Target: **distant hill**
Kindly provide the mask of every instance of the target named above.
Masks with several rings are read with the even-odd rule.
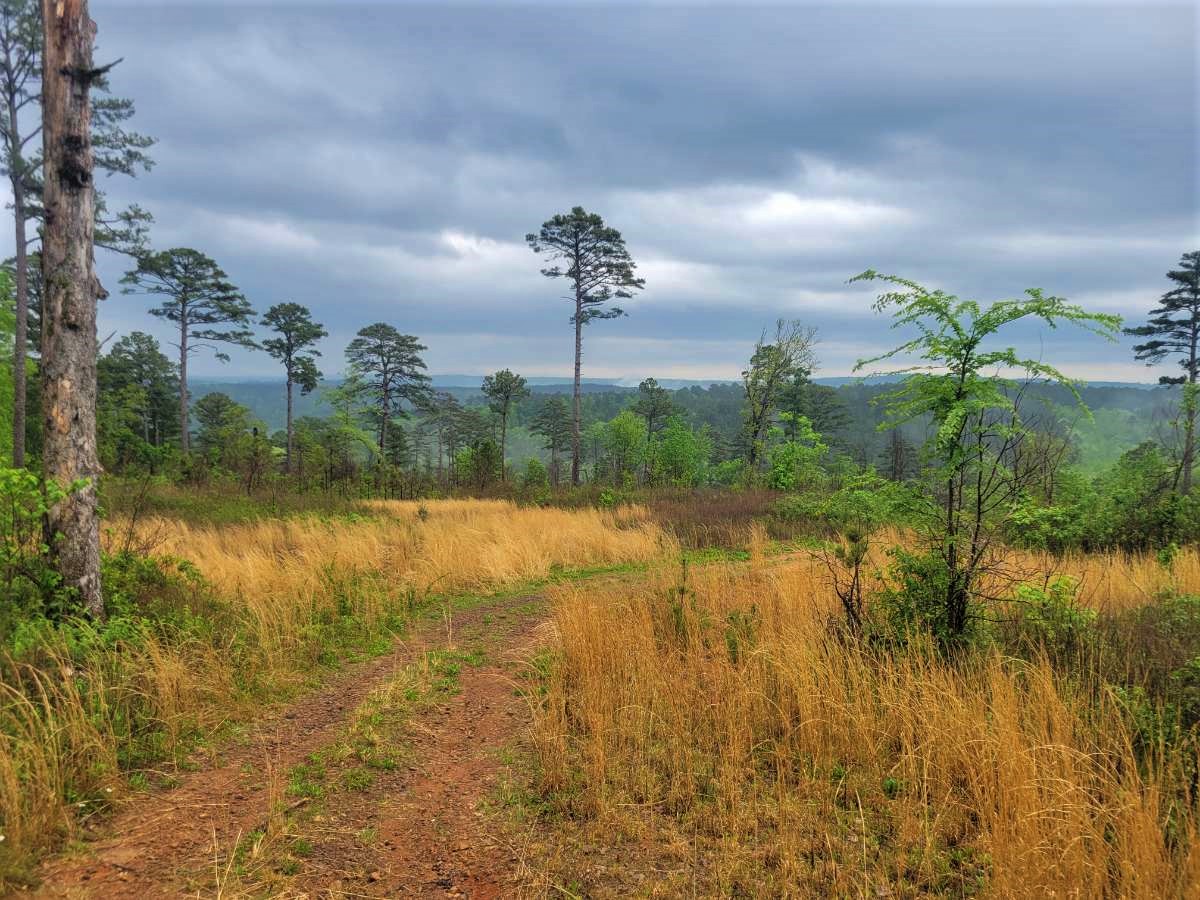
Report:
[[[210,377],[191,379],[190,385],[193,401],[211,392],[222,392],[246,407],[272,431],[283,429],[285,422],[285,386],[281,380],[267,377]],[[1145,406],[1145,392],[1159,386],[1150,384],[1117,382],[1089,382],[1086,392],[1088,404],[1098,408],[1114,407],[1134,411]],[[450,393],[464,403],[479,399],[481,376],[453,374],[432,376],[433,387]],[[328,416],[333,411],[323,398],[323,390],[341,383],[341,378],[332,378],[323,383],[321,388],[307,396],[295,394],[295,416]],[[586,395],[613,395],[630,394],[636,390],[636,384],[627,380],[583,379],[582,390]],[[861,379],[850,377],[826,377],[813,379],[816,383],[852,392],[858,389],[878,388],[897,378],[887,377]],[[569,394],[572,389],[571,378],[535,377],[527,380],[534,395]],[[737,384],[733,381],[682,379],[659,379],[660,385],[673,390],[695,387],[704,388]]]

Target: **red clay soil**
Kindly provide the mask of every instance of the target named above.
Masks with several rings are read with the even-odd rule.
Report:
[[[249,740],[227,748],[215,765],[184,775],[177,788],[131,799],[103,825],[102,836],[79,853],[49,861],[41,870],[41,884],[31,895],[46,898],[136,898],[252,895],[302,897],[496,897],[514,894],[516,860],[480,809],[494,790],[499,764],[497,752],[516,738],[527,719],[525,702],[513,691],[511,656],[535,642],[540,606],[530,598],[508,598],[454,614],[454,635],[459,641],[474,640],[486,649],[485,665],[460,672],[460,691],[420,714],[410,728],[411,764],[378,774],[367,792],[341,792],[304,826],[313,848],[292,876],[245,888],[222,884],[223,861],[240,838],[265,825],[290,768],[338,739],[348,716],[367,695],[430,647],[446,644],[441,622],[423,624],[389,656],[350,668],[326,686],[256,725]],[[363,841],[364,828],[374,839]]]

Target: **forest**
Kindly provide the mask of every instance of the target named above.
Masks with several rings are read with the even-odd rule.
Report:
[[[1200,488],[1195,484],[1200,361],[1200,249],[1162,260],[1161,292],[1136,321],[1033,285],[1015,297],[970,298],[872,267],[840,278],[873,294],[872,321],[889,344],[829,378],[822,353],[847,337],[800,314],[758,320],[736,377],[686,380],[648,364],[634,384],[589,374],[597,333],[635,326],[656,282],[618,226],[583,206],[531,210],[527,233],[511,235],[542,282],[573,377],[538,377],[511,366],[453,378],[429,371],[435,340],[415,333],[403,302],[388,321],[355,321],[343,346],[333,347],[334,323],[299,301],[254,296],[204,248],[159,246],[152,214],[137,204],[110,210],[96,175],[152,180],[156,139],[134,130],[135,102],[112,93],[86,3],[0,0],[0,165],[9,183],[15,250],[0,275],[0,489],[0,892],[34,896],[375,897],[1195,897],[1200,878]],[[1169,368],[1157,383],[1083,382],[1042,345],[1047,333],[1069,332],[1091,352]],[[121,296],[144,325],[104,334],[96,311]],[[275,376],[210,375],[234,351],[269,364]],[[122,269],[119,284],[101,284],[96,258]]]

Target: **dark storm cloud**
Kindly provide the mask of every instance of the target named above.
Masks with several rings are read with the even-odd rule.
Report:
[[[597,325],[588,337],[588,367],[605,373],[734,375],[760,329],[778,315],[799,316],[821,327],[826,371],[839,372],[892,339],[884,323],[869,318],[870,291],[845,286],[845,278],[868,266],[897,271],[967,295],[1010,296],[1033,284],[1130,317],[1144,313],[1162,289],[1162,272],[1196,242],[1195,12],[1190,8],[914,6],[772,7],[353,5],[155,5],[98,6],[101,58],[125,56],[113,79],[115,89],[138,100],[138,127],[160,137],[157,169],[133,183],[108,182],[115,200],[137,200],[157,213],[156,245],[193,245],[213,254],[260,307],[288,298],[307,303],[330,328],[326,369],[338,368],[341,348],[356,328],[381,318],[426,338],[435,371],[481,371],[506,365],[542,373],[567,371],[570,349],[560,287],[541,278],[522,237],[551,213],[581,202],[622,228],[649,284],[625,320]],[[1047,353],[1086,375],[1136,376],[1125,350],[1089,352],[1076,334],[1046,335]],[[113,297],[103,309],[107,329],[147,328],[143,298]],[[236,371],[270,371],[269,361],[240,354]],[[106,282],[119,279],[120,261],[105,259]]]

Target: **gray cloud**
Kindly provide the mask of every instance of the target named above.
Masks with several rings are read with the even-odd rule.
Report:
[[[307,303],[330,328],[325,368],[338,369],[343,345],[360,325],[382,319],[424,337],[434,371],[485,371],[505,365],[542,374],[567,372],[572,349],[560,287],[542,278],[521,237],[552,213],[582,202],[623,230],[649,285],[625,319],[592,327],[585,360],[594,374],[732,376],[763,326],[779,315],[802,317],[821,328],[823,369],[837,375],[893,338],[870,311],[871,292],[844,282],[866,266],[903,273],[958,293],[986,299],[1014,295],[1031,284],[1137,319],[1164,289],[1162,273],[1197,242],[1195,12],[1191,7],[980,6],[724,7],[369,4],[180,5],[157,3],[97,8],[101,58],[126,57],[113,76],[114,89],[138,100],[138,127],[160,137],[157,169],[134,182],[109,181],[113,202],[136,199],[157,214],[156,245],[192,245],[213,254],[260,308],[288,298]],[[1030,336],[1072,372],[1093,377],[1139,377],[1126,349],[1097,346],[1069,330]],[[140,298],[113,296],[102,312],[102,329],[159,331]],[[200,364],[201,372],[272,372],[270,360],[239,353],[230,367]],[[108,257],[101,264],[106,284],[119,280],[122,262]]]

